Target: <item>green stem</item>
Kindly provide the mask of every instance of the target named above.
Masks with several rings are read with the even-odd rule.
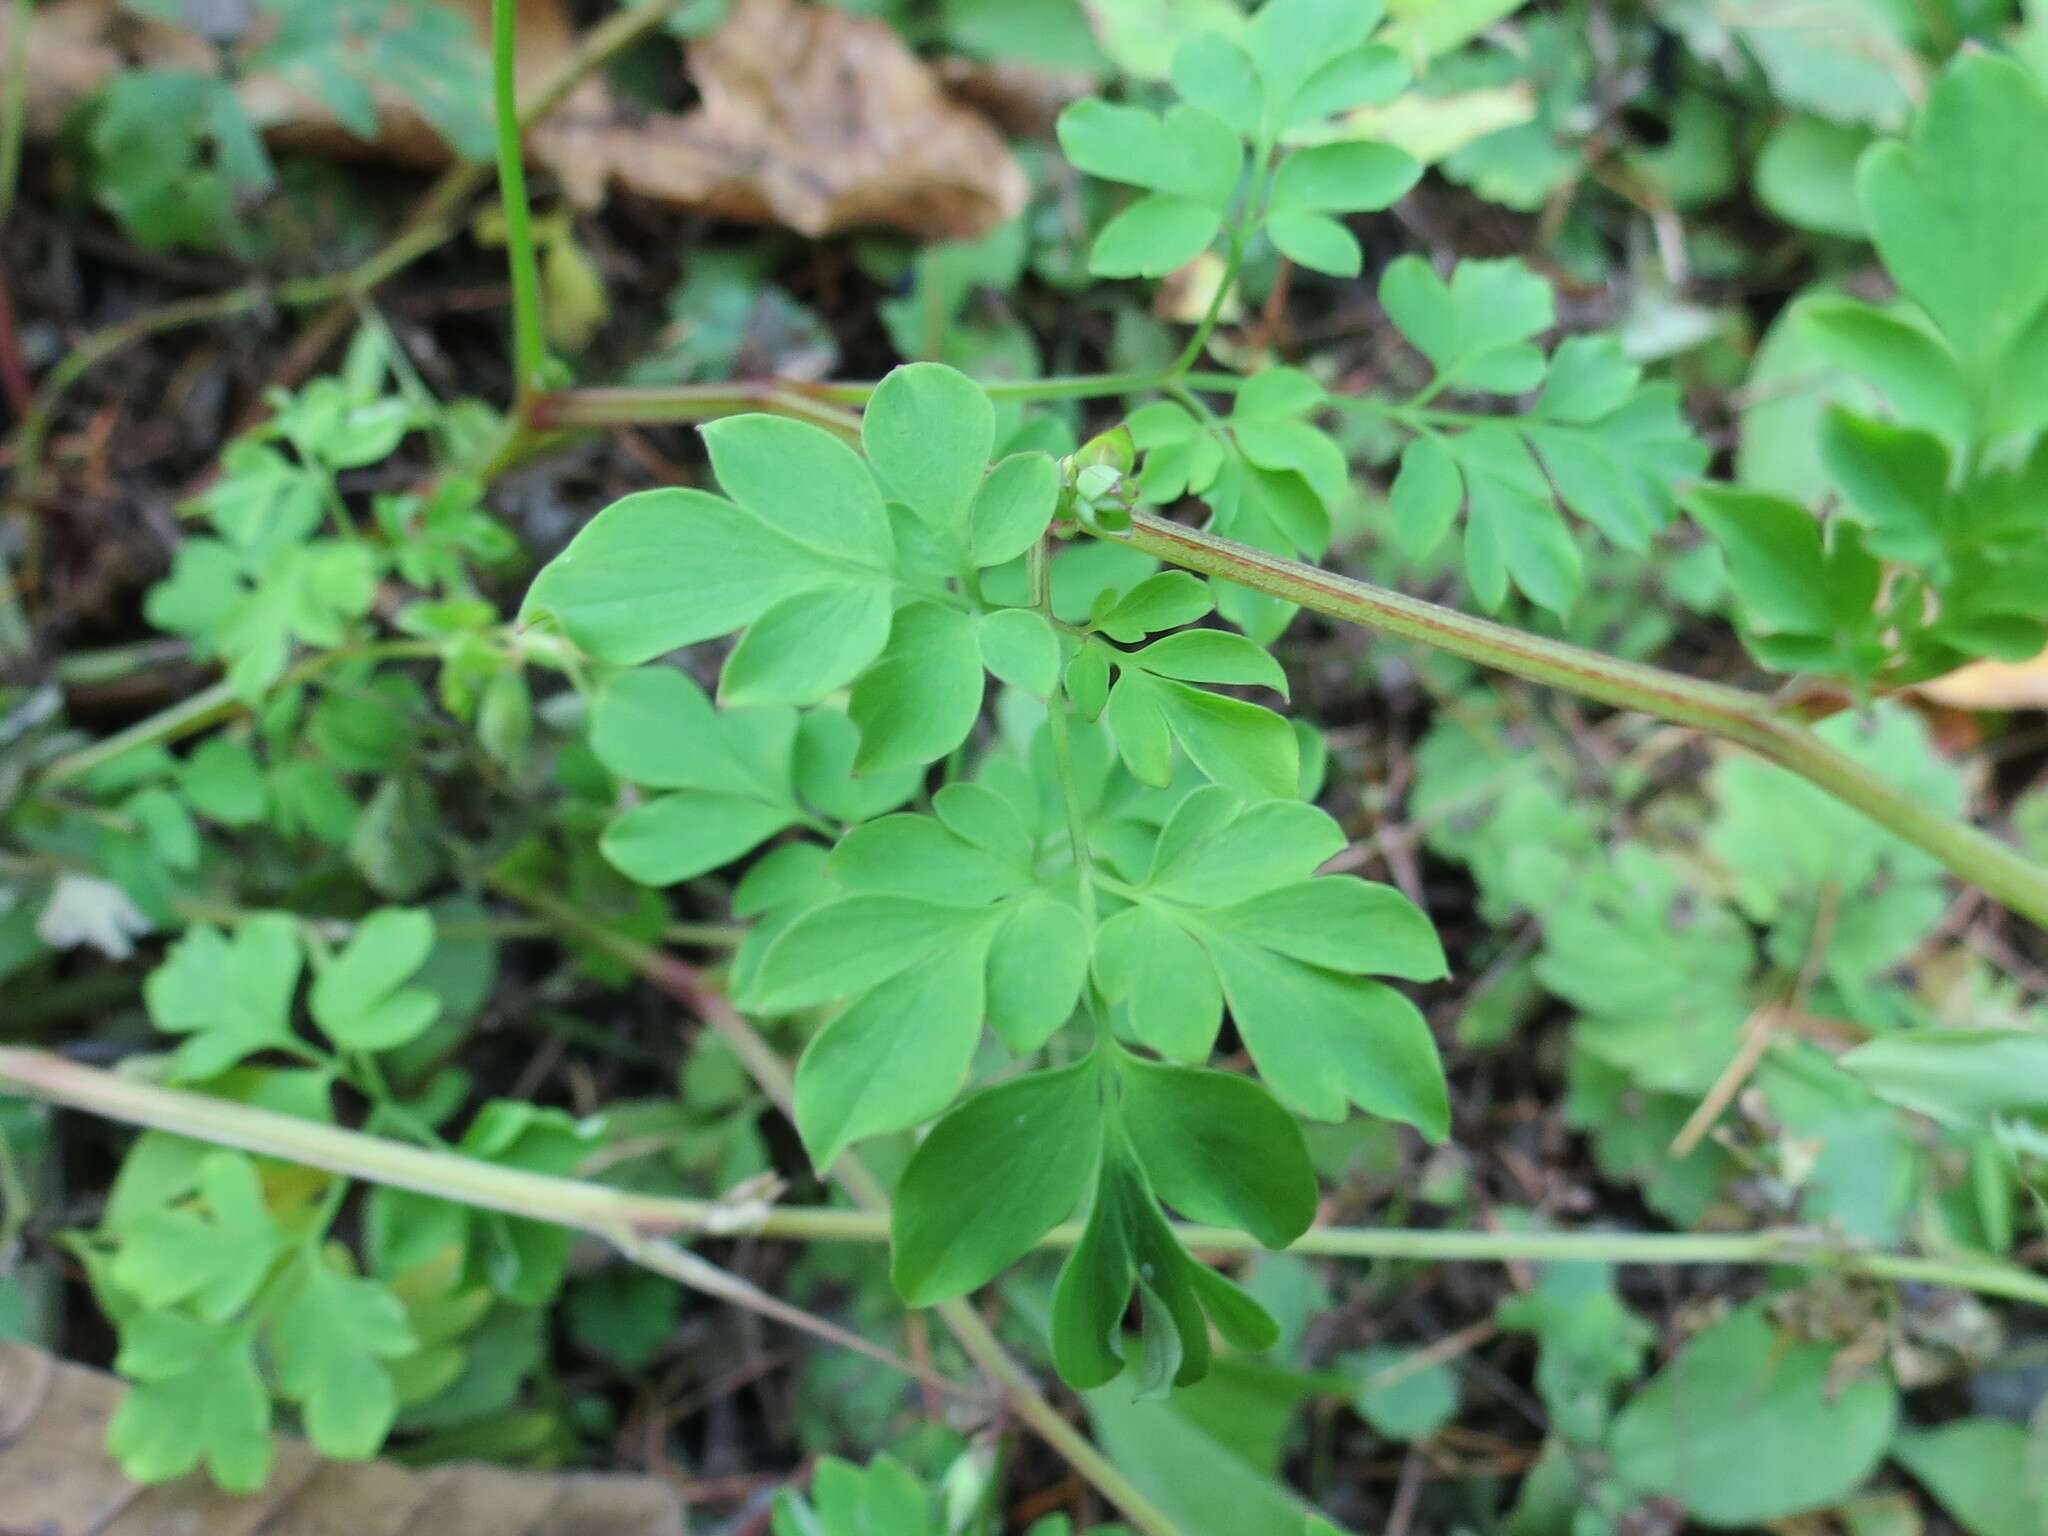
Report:
[[[852,1158],[846,1184],[859,1209],[780,1207],[754,1200],[716,1201],[638,1195],[583,1181],[531,1173],[155,1084],[34,1050],[0,1047],[0,1082],[26,1096],[125,1123],[300,1164],[342,1176],[605,1236],[632,1234],[747,1235],[779,1240],[881,1243],[889,1239],[890,1220],[879,1184]],[[1918,1255],[1868,1250],[1818,1232],[1794,1230],[1695,1234],[1325,1228],[1308,1231],[1289,1251],[1310,1256],[1431,1263],[1600,1262],[1617,1264],[1774,1266],[1855,1273],[1899,1282],[1936,1285],[2048,1307],[2048,1277],[2002,1261],[1965,1255]],[[1192,1250],[1218,1254],[1256,1250],[1256,1240],[1233,1229],[1176,1224],[1178,1237]],[[788,1069],[769,1051],[770,1071],[762,1087],[772,1101],[788,1099]],[[1047,1234],[1041,1246],[1069,1249],[1081,1236],[1079,1223],[1067,1222]],[[636,965],[646,965],[648,952],[623,940],[610,947]]]
[[[4,82],[0,82],[0,230],[4,228],[11,214],[18,185],[25,120],[27,77],[27,53],[31,0],[11,0]]]
[[[53,761],[38,776],[35,787],[44,791],[75,780],[128,751],[151,745],[166,745],[233,717],[252,704],[240,697],[224,679],[116,733]],[[316,652],[302,659],[271,686],[272,693],[309,679],[328,667],[351,661],[425,659],[441,654],[445,646],[436,640],[390,639]]]
[[[1183,349],[1166,371],[1166,378],[1176,378],[1186,373],[1199,361],[1237,278],[1248,241],[1249,230],[1263,203],[1266,183],[1271,170],[1272,148],[1270,142],[1262,140],[1253,146],[1254,168],[1241,216],[1233,225],[1224,269],[1205,312]]]
[[[493,0],[492,8],[497,166],[512,290],[514,363],[516,375],[516,408],[523,409],[542,385],[546,363],[537,257],[523,163],[521,120],[518,103],[516,34],[517,0]]]
[[[1291,601],[1314,612],[1412,640],[1505,673],[1615,707],[1702,731],[1741,746],[1797,774],[1933,856],[1961,878],[2042,927],[2048,928],[2048,870],[1977,828],[1940,812],[1826,743],[1811,730],[1779,713],[1770,698],[1729,686],[1703,681],[1524,632],[1142,513],[1137,513],[1127,542],[1170,563]]]
[[[235,715],[244,705],[229,683],[220,681],[123,730],[55,760],[37,777],[37,787],[46,790],[82,778],[103,764],[131,750],[177,740]]]

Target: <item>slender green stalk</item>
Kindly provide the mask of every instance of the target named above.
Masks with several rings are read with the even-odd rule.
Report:
[[[232,717],[251,706],[224,679],[108,737],[95,741],[48,764],[36,779],[36,787],[47,790],[78,779],[103,764],[139,747],[169,744]],[[426,659],[442,653],[440,642],[399,638],[374,641],[308,654],[272,685],[271,692],[286,689],[338,664],[365,659]]]
[[[537,257],[523,163],[521,123],[517,91],[517,0],[493,0],[492,12],[497,165],[512,293],[513,344],[517,402],[522,408],[542,385],[546,363]]]
[[[175,741],[235,715],[244,705],[227,682],[217,682],[179,702],[112,735],[96,741],[51,763],[36,780],[39,788],[49,789],[77,780],[102,765],[136,748]]]
[[[1173,379],[1186,374],[1201,357],[1203,351],[1219,320],[1238,277],[1251,231],[1264,203],[1266,184],[1271,173],[1273,146],[1269,139],[1261,138],[1252,147],[1254,168],[1240,217],[1232,221],[1226,260],[1210,302],[1184,347],[1166,371],[1166,378]]]
[[[34,1050],[0,1047],[0,1083],[28,1097],[118,1121],[522,1218],[589,1231],[610,1241],[618,1234],[723,1236],[740,1234],[778,1240],[880,1243],[889,1239],[890,1218],[880,1185],[852,1158],[834,1170],[860,1209],[786,1207],[752,1197],[722,1201],[636,1195],[585,1181],[535,1174],[163,1086]],[[1796,1230],[1695,1234],[1323,1228],[1307,1232],[1290,1251],[1311,1256],[1432,1263],[1599,1262],[1620,1264],[1777,1266],[1847,1272],[1896,1281],[1942,1286],[2048,1307],[2048,1278],[2013,1264],[1965,1255],[1915,1255],[1869,1250],[1817,1232]],[[1236,1229],[1177,1225],[1178,1236],[1193,1250],[1208,1253],[1246,1252],[1259,1245]],[[761,1085],[772,1102],[789,1100],[788,1069],[763,1044],[771,1080]],[[1069,1248],[1080,1238],[1080,1225],[1069,1221],[1046,1234],[1043,1247]],[[623,940],[614,952],[644,964],[649,953]]]
[[[25,123],[28,53],[31,0],[11,0],[4,80],[0,80],[0,230],[4,228],[11,214],[18,184]]]
[[[2043,927],[2048,927],[2048,870],[1995,838],[1930,806],[1833,748],[1806,727],[1783,716],[1766,696],[1688,677],[1521,631],[1139,512],[1127,539],[1133,546],[1173,564],[1294,602],[1312,611],[1428,645],[1498,671],[1717,736],[1778,763],[1932,855],[1961,878]]]

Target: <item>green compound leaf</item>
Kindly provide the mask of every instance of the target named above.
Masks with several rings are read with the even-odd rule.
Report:
[[[1056,129],[1063,152],[1076,168],[1098,177],[1173,197],[1220,212],[1234,195],[1242,165],[1243,145],[1227,123],[1195,107],[1179,104],[1160,116],[1136,107],[1116,106],[1094,98],[1073,103],[1062,112]]]
[[[737,506],[818,560],[886,570],[894,565],[895,551],[886,511],[873,474],[854,451],[833,434],[807,423],[765,415],[746,415],[708,423],[700,430],[720,486]]]
[[[892,1278],[899,1293],[910,1306],[926,1306],[968,1293],[1003,1272],[1080,1204],[1095,1173],[1102,1135],[1101,1076],[1093,1059],[1064,1068],[1030,1074],[973,1095],[943,1117],[917,1149],[898,1184],[892,1219]]]
[[[1287,156],[1275,174],[1268,203],[1269,214],[1323,214],[1377,211],[1390,207],[1415,186],[1423,169],[1411,156],[1387,144],[1354,142],[1304,149]]]
[[[1530,339],[1555,324],[1551,287],[1517,260],[1460,261],[1448,284],[1419,256],[1403,256],[1389,265],[1378,288],[1381,304],[1402,335],[1433,365],[1437,389],[1493,394],[1517,394],[1535,387],[1544,375],[1544,354]]]
[[[228,1493],[255,1494],[268,1480],[275,1448],[270,1437],[271,1397],[257,1368],[252,1333],[245,1327],[206,1328],[189,1324],[190,1331],[175,1354],[153,1347],[143,1362],[156,1368],[144,1371],[128,1360],[121,1367],[138,1382],[107,1424],[107,1447],[128,1477],[141,1484],[173,1481],[204,1465],[216,1484]],[[146,1328],[178,1327],[177,1314],[154,1314]]]
[[[120,1245],[109,1272],[113,1282],[148,1307],[158,1309],[184,1304],[206,1322],[223,1323],[246,1308],[262,1285],[285,1242],[266,1205],[254,1162],[240,1154],[217,1152],[206,1155],[199,1163],[196,1201],[144,1209],[123,1224],[119,1232]]]
[[[1213,597],[1206,581],[1184,571],[1163,571],[1141,581],[1119,597],[1114,597],[1092,621],[1092,626],[1120,643],[1133,644],[1150,634],[1195,623],[1213,610]]]
[[[1411,1003],[1368,973],[1430,979],[1445,974],[1444,960],[1426,919],[1397,892],[1348,877],[1314,877],[1315,868],[1342,846],[1342,834],[1324,813],[1294,801],[1246,804],[1224,789],[1209,786],[1185,797],[1161,831],[1150,872],[1131,892],[1131,907],[1108,918],[1094,959],[1097,984],[1139,1040],[1173,1059],[1191,1063],[1207,1056],[1219,1024],[1221,995],[1266,1083],[1290,1108],[1318,1119],[1342,1119],[1347,1101],[1440,1138],[1448,1130],[1448,1092],[1427,1026]]]
[[[1127,1056],[1122,1063],[1121,1121],[1159,1199],[1192,1221],[1241,1228],[1272,1249],[1284,1248],[1306,1231],[1315,1216],[1316,1182],[1303,1135],[1295,1120],[1254,1081],[1225,1072],[1150,1063]]]
[[[919,1123],[943,1109],[960,1087],[984,1020],[1017,1052],[1035,1051],[1072,1014],[1085,979],[1088,935],[1066,889],[1039,884],[1033,838],[1001,799],[979,785],[954,785],[934,797],[939,816],[897,815],[856,828],[843,839],[826,866],[836,888],[853,892],[801,914],[768,945],[751,993],[754,1005],[774,1012],[848,998],[848,1005],[815,1038],[798,1066],[798,1124],[820,1168],[853,1140]]]
[[[1318,87],[1317,76],[1360,47],[1383,16],[1386,8],[1375,0],[1349,4],[1349,0],[1271,0],[1258,11],[1246,30],[1245,44],[1265,90],[1269,128],[1275,133],[1328,110],[1322,102],[1342,95]]]
[[[442,1262],[451,1250],[462,1255],[461,1271],[467,1285],[487,1286],[492,1294],[519,1307],[545,1307],[559,1292],[575,1234],[556,1226],[504,1216],[383,1186],[369,1197],[365,1221],[369,1250],[377,1274],[396,1275]],[[559,1110],[506,1100],[491,1100],[480,1109],[457,1144],[458,1152],[506,1167],[555,1176],[571,1175],[598,1145],[597,1126],[576,1120]]]
[[[795,1117],[813,1166],[828,1171],[840,1152],[853,1142],[928,1120],[951,1102],[965,1080],[984,1013],[986,930],[967,929],[958,943],[927,952],[912,966],[884,980],[837,1015],[813,1039],[799,1061],[795,1077]]]
[[[144,1001],[157,1028],[188,1037],[172,1055],[169,1076],[175,1082],[211,1079],[254,1053],[291,1044],[291,1006],[303,962],[297,927],[290,917],[265,913],[242,922],[231,939],[210,925],[196,925],[171,947],[165,961],[144,982]]]
[[[916,602],[897,609],[885,651],[853,688],[847,712],[861,734],[854,765],[857,774],[882,773],[935,761],[962,744],[979,716],[986,679],[974,622],[964,611],[932,602]]]
[[[862,416],[862,443],[873,471],[891,500],[906,505],[936,531],[964,546],[970,507],[982,485],[994,439],[994,410],[984,392],[963,374],[938,364],[918,363],[896,368],[878,385]]]
[[[993,468],[975,496],[969,513],[969,538],[975,567],[1002,565],[1026,553],[1046,533],[1056,508],[1060,489],[1059,471],[1050,456],[1040,453],[1021,453],[1008,456]]]
[[[318,974],[308,994],[314,1020],[336,1045],[346,1050],[380,1051],[393,1049],[418,1037],[440,1012],[440,999],[425,987],[404,985],[425,964],[434,947],[434,924],[425,911],[384,907],[362,921],[342,952]]]
[[[1708,452],[1685,421],[1673,386],[1644,383],[1642,371],[1609,336],[1570,337],[1548,361],[1529,338],[1552,323],[1548,285],[1516,261],[1460,263],[1447,285],[1418,258],[1397,261],[1382,281],[1382,299],[1390,315],[1437,371],[1425,398],[1446,389],[1510,395],[1543,385],[1531,409],[1512,416],[1488,418],[1411,406],[1394,408],[1392,416],[1416,434],[1405,451],[1389,497],[1398,540],[1418,559],[1432,552],[1464,509],[1464,563],[1468,583],[1481,606],[1497,610],[1513,588],[1563,618],[1576,602],[1582,584],[1581,555],[1562,513],[1575,512],[1621,548],[1641,553],[1675,513],[1672,485],[1704,470]]]
[[[284,674],[294,642],[330,648],[340,643],[348,623],[367,614],[375,595],[379,569],[375,553],[365,544],[325,540],[262,552],[238,550],[221,541],[199,538],[181,544],[168,579],[152,588],[145,602],[145,614],[155,626],[190,637],[200,652],[226,661],[228,681],[240,699],[255,700]]]
[[[399,1404],[395,1383],[384,1361],[409,1354],[418,1346],[403,1305],[387,1287],[340,1270],[324,1256],[307,1255],[298,1285],[271,1325],[280,1389],[285,1397],[302,1405],[308,1437],[324,1457],[361,1461],[377,1454],[396,1419]]]
[[[603,662],[638,665],[677,648],[741,629],[782,600],[829,586],[885,581],[886,572],[843,565],[791,540],[736,504],[696,490],[666,489],[635,493],[605,509],[536,578],[521,609],[522,622],[550,615],[576,644]]]
[[[2037,173],[2048,139],[2048,99],[2025,69],[2010,60],[1975,51],[1957,57],[1938,77],[1908,141],[1886,143],[1870,151],[1859,166],[1858,190],[1877,250],[1900,288],[1933,319],[1969,375],[1987,380],[2048,302],[2048,274],[2038,256],[2048,237],[2048,185]]]
[[[1187,264],[1209,247],[1222,227],[1222,217],[1209,206],[1186,198],[1156,195],[1140,199],[1116,215],[1098,235],[1090,253],[1090,270],[1104,277],[1162,277]]]
[[[981,566],[1014,560],[1045,531],[1058,497],[1058,475],[1049,458],[1023,453],[986,473],[995,420],[987,396],[970,379],[939,364],[916,364],[894,370],[878,387],[865,421],[866,459],[815,425],[766,416],[734,416],[703,431],[726,501],[694,491],[652,492],[626,498],[601,512],[535,580],[521,612],[526,622],[548,617],[600,661],[633,666],[685,645],[744,630],[723,666],[720,701],[742,707],[814,704],[851,685],[854,717],[875,739],[863,742],[856,763],[863,775],[927,762],[956,746],[979,706],[979,663],[962,613],[945,585]]]
[[[1207,1374],[1211,1359],[1210,1324],[1234,1347],[1253,1350],[1271,1347],[1279,1332],[1269,1316],[1245,1292],[1188,1256],[1161,1214],[1143,1170],[1129,1144],[1114,1136],[1106,1145],[1082,1237],[1060,1271],[1053,1302],[1052,1339],[1055,1362],[1063,1380],[1083,1390],[1105,1384],[1132,1369],[1139,1397],[1162,1397],[1173,1385],[1188,1385]],[[1140,1296],[1143,1322],[1137,1349],[1130,1348],[1121,1325],[1135,1291]]]
[[[1075,167],[1101,178],[1147,189],[1150,195],[1124,209],[1100,232],[1090,253],[1090,269],[1103,277],[1162,276],[1194,258],[1216,238],[1240,178],[1244,153],[1239,134],[1224,120],[1187,103],[1174,106],[1162,116],[1089,98],[1064,109],[1056,126],[1062,149]]]
[[[1049,696],[1058,684],[1061,670],[1061,653],[1058,635],[1036,609],[1000,609],[982,616],[977,623],[977,639],[982,660],[988,672],[1001,681],[1043,698]]]

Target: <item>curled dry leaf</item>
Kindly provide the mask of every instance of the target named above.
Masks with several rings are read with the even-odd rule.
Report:
[[[1022,170],[989,120],[948,93],[935,73],[883,22],[795,0],[738,0],[721,28],[691,46],[687,61],[701,104],[683,114],[643,114],[615,103],[601,77],[589,77],[529,138],[530,159],[553,173],[575,201],[595,205],[610,187],[729,218],[782,224],[812,237],[859,228],[886,228],[929,239],[974,238],[1016,214],[1028,190]],[[189,36],[123,17],[111,0],[55,0],[32,12],[29,126],[40,137],[55,134],[66,112],[123,68],[134,64],[198,65]],[[244,106],[272,143],[336,157],[369,158],[423,167],[446,161],[447,148],[423,117],[394,94],[379,93],[379,132],[369,144],[346,132],[326,105],[291,81],[257,72],[237,85]],[[530,90],[571,52],[575,37],[563,0],[522,0],[519,77]],[[450,0],[488,37],[489,0]]]
[[[116,1379],[20,1345],[0,1342],[0,1536],[46,1533],[145,1536],[190,1530],[216,1536],[319,1536],[334,1531],[424,1532],[451,1536],[684,1536],[683,1512],[672,1490],[655,1478],[584,1474],[539,1474],[457,1463],[415,1472],[391,1462],[323,1463],[303,1441],[283,1441],[265,1492],[243,1498],[222,1493],[202,1476],[146,1488],[126,1480],[105,1451],[107,1424],[128,1389]]]

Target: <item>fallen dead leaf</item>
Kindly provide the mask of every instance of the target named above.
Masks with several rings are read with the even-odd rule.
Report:
[[[693,113],[584,130],[568,118],[535,149],[571,187],[606,180],[645,196],[695,206],[728,218],[779,222],[808,235],[879,225],[933,238],[972,239],[1017,213],[1028,191],[1022,171],[990,124],[946,95],[934,76],[885,23],[797,0],[739,0],[721,28],[691,46],[689,60],[703,103]]]
[[[127,1481],[105,1453],[105,1425],[127,1390],[119,1380],[18,1344],[0,1342],[0,1536],[162,1536],[183,1532],[221,1536],[332,1536],[343,1532],[395,1536],[684,1536],[684,1517],[677,1495],[657,1478],[617,1475],[528,1473],[475,1465],[447,1465],[416,1472],[389,1462],[324,1463],[302,1441],[282,1441],[268,1490],[246,1498],[222,1494],[201,1478],[147,1488]]]
[[[550,171],[572,199],[589,207],[613,188],[730,218],[782,224],[812,237],[861,228],[887,228],[930,240],[976,238],[1020,211],[1028,189],[1021,169],[988,119],[953,96],[886,23],[799,0],[738,0],[722,25],[687,51],[701,105],[683,114],[647,114],[619,107],[600,76],[588,77],[528,138],[531,163]],[[158,62],[194,66],[193,39],[170,28],[133,22],[110,0],[53,0],[31,12],[29,127],[39,137],[53,136],[68,111],[122,68]],[[236,87],[245,107],[273,144],[339,157],[372,158],[426,168],[447,161],[447,147],[419,114],[397,97],[380,98],[377,137],[367,142],[350,134],[315,96],[275,75],[253,74]],[[521,0],[519,74],[528,87],[546,76],[575,46],[565,0]],[[481,39],[488,34],[488,0],[449,0],[470,17]]]
[[[1913,691],[1932,702],[1954,709],[1980,710],[2048,709],[2048,650],[2025,662],[1978,661],[1942,676],[1916,685]]]

